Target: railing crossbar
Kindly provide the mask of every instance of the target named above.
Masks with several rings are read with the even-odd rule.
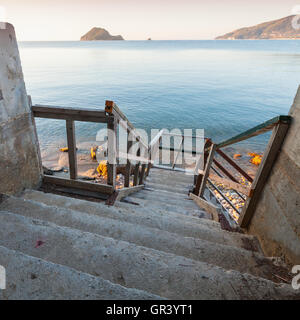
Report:
[[[253,181],[252,177],[251,177],[239,166],[229,157],[222,151],[223,150],[218,149],[215,151],[225,160],[239,172],[245,178],[250,182],[252,183]]]
[[[225,177],[216,170],[218,169],[215,169],[212,165],[211,168],[219,177],[223,178]],[[238,190],[234,189],[233,189],[242,200],[246,201],[246,200]]]
[[[281,123],[290,124],[292,119],[291,116],[280,115],[263,123],[248,130],[231,138],[224,141],[218,144],[217,145],[217,149],[223,148],[223,147],[231,145],[251,138],[262,134],[272,130],[277,124]]]
[[[215,186],[213,182],[208,178],[207,180],[212,187],[216,190],[227,203],[240,215],[240,212],[239,211],[234,205],[222,192],[217,186]]]

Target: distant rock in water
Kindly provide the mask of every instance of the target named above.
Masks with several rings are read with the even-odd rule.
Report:
[[[87,33],[83,36],[81,37],[80,41],[94,41],[113,40],[124,40],[124,39],[121,35],[113,36],[106,30],[102,28],[96,28],[96,27],[92,29]]]
[[[281,19],[263,23],[255,26],[243,28],[226,34],[218,37],[215,39],[219,40],[226,39],[224,40],[251,39],[300,39],[300,19],[293,15]]]

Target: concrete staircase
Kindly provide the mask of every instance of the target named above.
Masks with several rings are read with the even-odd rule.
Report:
[[[289,276],[288,271],[279,259],[264,257],[256,238],[237,232],[230,232],[223,230],[218,222],[213,221],[208,213],[199,209],[195,203],[188,198],[188,191],[192,184],[192,177],[182,173],[158,169],[152,169],[144,190],[134,194],[110,208],[102,202],[92,202],[39,191],[27,190],[21,197],[4,197],[0,206],[0,265],[6,267],[7,277],[7,290],[0,290],[0,299],[300,299],[300,294],[293,290],[290,284],[274,283]]]

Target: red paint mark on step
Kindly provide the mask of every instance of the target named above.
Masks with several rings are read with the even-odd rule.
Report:
[[[45,242],[41,240],[37,240],[36,243],[35,248],[38,248],[42,246]]]

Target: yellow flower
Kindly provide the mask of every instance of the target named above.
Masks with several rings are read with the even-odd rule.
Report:
[[[104,160],[100,162],[98,168],[97,166],[97,171],[99,174],[100,175],[106,177],[107,175],[107,162],[108,161]]]

